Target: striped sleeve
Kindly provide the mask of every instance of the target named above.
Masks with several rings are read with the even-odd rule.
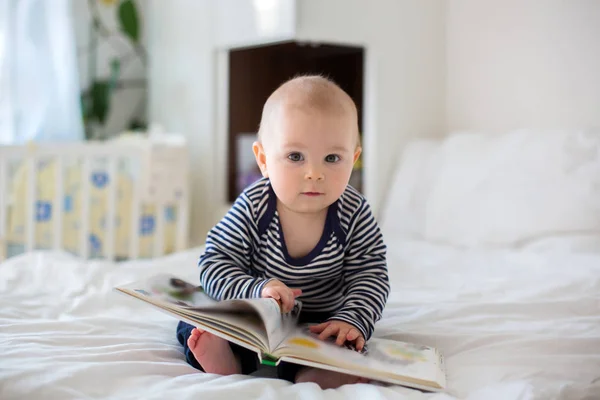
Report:
[[[259,278],[252,268],[251,259],[253,251],[253,239],[257,234],[257,224],[252,211],[252,203],[245,193],[242,193],[222,220],[210,230],[207,237],[205,250],[201,256],[198,263],[200,271],[200,282],[206,293],[216,300],[222,300],[238,298],[253,298],[260,297],[262,289],[269,279]]]
[[[373,332],[375,323],[380,319],[389,295],[390,289],[386,258],[386,247],[380,230],[367,202],[363,200],[351,223],[347,240],[348,245],[345,256],[344,273],[346,299],[341,309],[330,319],[346,321],[360,330],[365,340],[369,340]]]

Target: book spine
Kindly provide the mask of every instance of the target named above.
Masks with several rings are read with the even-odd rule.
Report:
[[[263,353],[261,357],[260,358],[260,364],[265,365],[272,366],[276,366],[277,364],[278,359],[275,357],[267,353]]]

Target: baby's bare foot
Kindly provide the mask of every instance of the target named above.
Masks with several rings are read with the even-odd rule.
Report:
[[[223,375],[237,374],[241,373],[241,366],[232,351],[227,341],[195,327],[192,331],[187,343],[194,356],[205,372]]]
[[[318,384],[323,389],[332,389],[340,387],[347,384],[366,383],[371,382],[368,379],[350,375],[343,374],[338,372],[307,367],[302,369],[297,373],[295,383],[312,382]]]

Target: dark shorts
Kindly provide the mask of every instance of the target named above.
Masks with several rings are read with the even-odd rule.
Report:
[[[230,346],[234,354],[240,358],[242,374],[250,374],[258,369],[258,358],[256,352],[250,350],[230,342]],[[194,327],[182,321],[178,323],[176,335],[179,342],[184,348],[184,352],[187,362],[192,366],[200,371],[204,371],[202,367],[195,358],[188,346],[187,341]],[[281,362],[277,367],[277,377],[294,383],[297,372],[303,367],[300,365]],[[301,312],[299,319],[299,324],[310,323],[320,323],[328,319],[331,315],[330,313],[316,312]]]

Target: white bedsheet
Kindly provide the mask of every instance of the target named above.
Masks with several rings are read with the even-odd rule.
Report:
[[[354,385],[324,392],[312,384],[293,385],[281,380],[252,376],[221,377],[197,372],[186,363],[174,333],[177,320],[112,292],[112,287],[162,271],[195,280],[198,249],[156,260],[121,263],[86,262],[62,253],[36,253],[13,258],[0,265],[0,399],[146,398],[206,399],[215,398],[293,398],[446,399],[600,399],[600,254],[494,250],[465,251],[419,242],[398,242],[388,238],[390,267],[393,290],[383,320],[376,326],[376,335],[417,341],[438,346],[446,354],[450,394],[427,394],[403,388],[374,385]]]

